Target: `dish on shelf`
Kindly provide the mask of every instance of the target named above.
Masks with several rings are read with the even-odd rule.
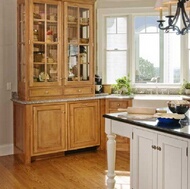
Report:
[[[44,81],[46,80],[44,79],[49,80],[49,78],[50,78],[48,74],[46,74],[43,72],[42,71],[39,75],[39,81],[43,82]]]
[[[77,18],[71,15],[68,15],[68,21],[71,22],[76,22],[77,20]]]
[[[89,39],[87,38],[81,38],[80,41],[82,43],[88,43],[89,41]]]
[[[89,20],[89,18],[80,18],[80,22],[83,24],[88,24]]]

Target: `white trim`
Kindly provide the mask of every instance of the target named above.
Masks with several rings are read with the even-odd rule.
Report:
[[[0,145],[0,156],[12,155],[13,153],[13,144],[8,144],[4,145]]]

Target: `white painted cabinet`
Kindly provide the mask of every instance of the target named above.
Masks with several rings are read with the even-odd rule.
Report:
[[[184,141],[177,137],[172,137],[145,130],[143,129],[133,128],[132,153],[132,168],[133,172],[132,187],[130,188],[137,189],[188,189],[187,181],[187,170],[188,162],[187,164],[188,158],[186,152],[188,144],[184,139]]]

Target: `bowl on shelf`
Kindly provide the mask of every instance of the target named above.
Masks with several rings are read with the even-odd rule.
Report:
[[[190,106],[190,102],[186,100],[171,100],[173,101],[168,101],[167,103],[169,110],[173,113],[184,114],[188,111]]]

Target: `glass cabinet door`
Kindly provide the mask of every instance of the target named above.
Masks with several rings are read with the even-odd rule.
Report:
[[[59,61],[58,54],[59,50],[58,31],[59,24],[58,23],[58,5],[51,4],[35,3],[34,2],[33,9],[33,62],[32,60],[33,66],[33,83],[39,84],[39,83],[43,82],[43,84],[45,83],[58,82],[59,74],[58,69],[59,71]]]
[[[26,45],[25,42],[25,38],[26,30],[25,32],[26,25],[26,21],[25,12],[26,14],[25,7],[26,9],[24,1],[23,3],[18,4],[18,16],[17,14],[18,20],[18,50],[19,48],[18,55],[18,81],[21,82],[25,82],[26,78],[26,64],[25,49]]]
[[[67,70],[67,81],[89,81],[90,75],[90,40],[90,23],[89,19],[90,15],[90,10],[87,8],[76,7],[72,6],[68,6],[67,8],[68,20],[67,18],[68,38],[68,49]]]

